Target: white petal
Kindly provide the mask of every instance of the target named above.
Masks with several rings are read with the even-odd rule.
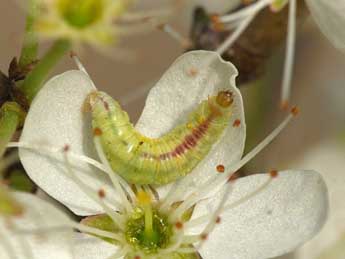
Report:
[[[74,255],[74,259],[104,259],[111,258],[111,255],[115,254],[118,250],[118,247],[115,246],[96,237],[80,233],[76,233],[74,246],[73,247]]]
[[[22,204],[25,209],[24,214],[20,216],[9,219],[0,218],[0,233],[1,237],[0,242],[0,259],[12,259],[5,248],[15,251],[16,259],[28,259],[26,258],[39,259],[55,258],[64,259],[72,259],[71,245],[72,235],[72,229],[68,230],[58,230],[50,232],[44,231],[39,235],[27,234],[18,234],[14,233],[14,227],[23,230],[45,229],[53,227],[57,227],[62,225],[69,221],[68,217],[63,213],[50,204],[30,194],[22,193],[13,193],[15,198]],[[6,244],[5,238],[10,245]]]
[[[241,95],[235,84],[235,78],[238,73],[235,67],[229,62],[222,60],[220,56],[214,52],[206,51],[192,51],[183,55],[176,60],[158,82],[151,90],[147,98],[145,107],[136,127],[140,131],[150,137],[156,137],[160,136],[186,120],[190,112],[203,100],[207,99],[208,96],[217,94],[221,90],[228,89],[234,93],[233,115],[228,127],[219,141],[214,146],[206,158],[187,176],[190,180],[184,178],[193,186],[198,186],[201,181],[205,181],[212,175],[216,173],[215,169],[218,164],[231,164],[239,160],[243,153],[246,131],[242,99]],[[241,122],[240,127],[233,127],[233,123],[238,118]],[[190,75],[191,68],[197,72],[195,76]],[[161,193],[167,189],[163,187],[158,189]]]
[[[345,148],[341,142],[339,143],[338,138],[331,141],[327,140],[322,142],[300,157],[299,161],[293,163],[294,167],[313,168],[319,171],[324,175],[325,181],[329,190],[330,206],[329,216],[327,221],[321,232],[312,240],[299,249],[296,254],[296,259],[313,258],[319,258],[318,255],[322,254],[323,251],[326,251],[344,237],[345,229],[345,208],[344,203],[345,179],[344,174],[345,162],[344,158]],[[345,248],[341,249],[345,254]],[[341,256],[337,258],[345,258],[345,256]]]
[[[305,242],[318,232],[324,223],[327,215],[328,205],[327,189],[323,180],[319,174],[312,171],[284,171],[279,174],[265,189],[237,207],[223,212],[221,216],[221,223],[209,236],[200,252],[204,259],[228,259],[230,254],[232,258],[247,259],[260,259],[269,258],[289,252]],[[253,192],[267,180],[269,176],[261,174],[250,176],[237,180],[234,185],[234,190],[226,204],[230,204]],[[193,218],[198,215],[209,214],[217,204],[218,197],[197,206]],[[197,229],[191,231],[196,233]]]
[[[319,26],[322,31],[334,45],[337,48],[345,52],[345,29],[344,31],[345,23],[345,1],[341,0],[306,0],[306,1],[315,21]]]
[[[44,146],[62,147],[66,144],[70,144],[71,152],[96,158],[97,157],[94,147],[91,127],[91,123],[88,113],[83,113],[82,110],[83,103],[88,93],[94,90],[93,83],[86,74],[80,71],[69,71],[53,78],[47,82],[35,98],[31,106],[25,122],[20,141],[38,144]],[[102,209],[94,202],[86,196],[66,174],[66,169],[61,154],[54,156],[44,156],[40,153],[35,152],[24,149],[20,149],[20,158],[28,174],[42,189],[76,213],[80,215],[86,215],[102,213]],[[74,165],[78,168],[78,175],[93,189],[97,191],[101,188],[105,189],[108,197],[115,197],[111,188],[109,179],[102,172],[95,170],[95,168],[79,162]]]

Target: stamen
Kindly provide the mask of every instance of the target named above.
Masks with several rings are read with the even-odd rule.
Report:
[[[274,179],[278,176],[278,171],[276,175],[275,173],[275,169],[270,172],[270,176],[267,181],[266,181],[258,188],[252,192],[238,200],[224,207],[223,211],[226,211],[232,209],[244,203],[252,198],[264,190],[271,182]],[[185,223],[185,228],[192,228],[199,225],[203,224],[208,221],[209,221],[211,216],[208,214],[204,215],[189,221]]]
[[[77,154],[74,153],[69,151],[69,156],[74,159],[78,161],[86,163],[91,165],[106,173],[112,180],[113,182],[113,177],[120,182],[121,186],[123,186],[123,187],[132,200],[134,200],[135,195],[130,187],[127,182],[126,182],[121,178],[116,175],[109,167],[104,165],[97,161],[89,157]],[[42,153],[44,152],[53,154],[62,152],[60,148],[54,147],[41,146],[24,142],[11,142],[6,146],[9,147],[15,147],[29,149]],[[112,199],[112,203],[116,204],[116,206],[120,208],[123,204],[119,204],[117,201],[113,200]],[[123,189],[119,189],[123,191],[125,191]]]
[[[208,236],[212,231],[215,228],[217,220],[222,211],[224,207],[225,202],[227,201],[230,194],[232,190],[232,184],[229,184],[225,186],[225,190],[221,200],[220,201],[209,222],[206,226],[202,232],[201,237],[204,235]],[[198,251],[206,239],[201,238],[201,242],[198,247]]]
[[[223,23],[227,23],[235,21],[239,19],[243,19],[254,14],[258,12],[272,3],[275,0],[260,0],[262,1],[258,1],[244,8],[243,8],[236,12],[231,13],[220,17],[219,20],[219,21]]]
[[[283,79],[281,97],[281,103],[284,104],[289,102],[291,91],[291,85],[292,75],[294,63],[295,48],[296,36],[296,0],[290,0],[289,3],[289,12],[288,31],[286,47],[286,57],[285,61]]]
[[[70,57],[73,59],[77,66],[79,70],[83,72],[88,76],[89,76],[89,75],[77,56],[77,54],[75,52],[71,51],[70,53]],[[97,90],[97,89],[92,80],[90,79],[91,84],[94,89]]]
[[[67,154],[69,153],[65,151],[64,154],[64,158],[66,165],[67,171],[69,175],[73,180],[76,185],[90,198],[93,200],[102,207],[105,212],[111,217],[115,224],[117,224],[120,229],[124,229],[121,223],[123,223],[123,221],[122,216],[113,211],[113,209],[108,206],[103,200],[103,198],[101,198],[97,195],[95,195],[93,191],[85,184],[80,180],[73,170]]]
[[[170,25],[165,23],[166,24],[161,24],[157,26],[157,28],[166,33],[179,43],[183,48],[187,48],[191,46],[192,45],[189,39],[186,38],[180,33]]]
[[[81,232],[90,234],[98,236],[104,238],[108,238],[116,240],[120,242],[123,242],[124,238],[120,235],[112,232],[106,231],[96,228],[85,225],[71,221],[70,222],[66,222],[66,224],[62,224],[58,226],[48,227],[41,227],[33,229],[27,229],[15,228],[15,233],[21,234],[24,235],[37,235],[44,234],[50,232],[65,231],[71,229],[75,229],[81,231]]]
[[[99,137],[95,136],[94,139],[96,150],[102,163],[106,166],[107,170],[107,172],[112,172],[108,174],[113,184],[115,189],[117,190],[120,195],[121,200],[125,206],[128,213],[129,212],[130,213],[133,209],[132,205],[131,204],[127,198],[127,196],[123,190],[119,182],[118,177],[115,172],[113,173],[108,161],[106,158],[101,145]],[[134,201],[134,197],[130,197],[133,199]],[[132,190],[129,187],[130,191]],[[134,195],[134,193],[131,194]]]
[[[249,25],[254,18],[256,16],[257,12],[254,12],[254,13],[244,19],[240,24],[228,37],[217,49],[216,52],[220,55],[221,55],[230,48],[233,44],[240,36],[245,30]]]

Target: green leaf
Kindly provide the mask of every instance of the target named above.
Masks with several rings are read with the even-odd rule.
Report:
[[[35,185],[25,173],[25,172],[19,169],[18,169],[11,171],[9,174],[9,178],[6,179],[9,181],[9,186],[13,189],[20,191],[27,192],[31,192],[35,189]]]

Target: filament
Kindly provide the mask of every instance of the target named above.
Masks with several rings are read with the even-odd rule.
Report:
[[[232,34],[230,34],[228,38],[217,48],[216,52],[220,55],[222,55],[226,50],[230,48],[233,44],[240,36],[243,32],[249,25],[256,15],[258,13],[256,12],[245,18],[235,30]]]
[[[24,142],[11,142],[9,143],[8,143],[7,147],[15,147],[29,149],[34,150],[38,152],[45,152],[53,154],[56,153],[61,153],[61,148],[52,147],[48,147],[44,146],[44,147]],[[77,154],[70,151],[69,152],[69,156],[73,159],[77,161],[83,162],[91,165],[105,173],[109,174],[109,173],[103,164],[89,157],[82,155]],[[122,205],[113,199],[111,202],[113,203],[120,208]],[[124,181],[120,179],[121,183],[121,185]]]
[[[250,5],[230,14],[224,15],[220,17],[220,22],[225,23],[227,23],[235,21],[239,19],[242,19],[249,16],[253,15],[253,14],[258,12],[273,2],[275,0],[260,0],[262,1],[258,1]]]
[[[119,177],[115,174],[117,173],[108,173],[109,176],[113,184],[115,189],[117,190],[120,195],[120,197],[126,208],[127,212],[131,212],[133,209],[131,204],[128,200],[126,195],[123,190],[118,180]],[[102,163],[105,165],[108,170],[106,170],[106,172],[110,171],[111,172],[112,170],[107,159],[106,158],[101,145],[100,142],[100,140],[98,136],[95,136],[94,139],[95,146],[100,159],[101,159]],[[134,195],[134,193],[131,194]]]
[[[286,54],[285,59],[283,79],[281,97],[281,101],[283,106],[286,106],[288,101],[289,101],[291,90],[291,85],[292,75],[294,63],[295,48],[296,36],[296,0],[290,0],[289,3],[289,12],[288,31],[286,47]]]
[[[173,39],[177,41],[182,47],[187,48],[191,45],[191,44],[190,40],[186,38],[180,33],[170,25],[168,24],[162,24],[158,26],[158,28],[168,34]]]

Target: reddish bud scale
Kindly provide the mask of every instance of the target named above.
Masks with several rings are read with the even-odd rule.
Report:
[[[141,257],[137,255],[137,256],[134,257],[134,259],[141,259]]]

